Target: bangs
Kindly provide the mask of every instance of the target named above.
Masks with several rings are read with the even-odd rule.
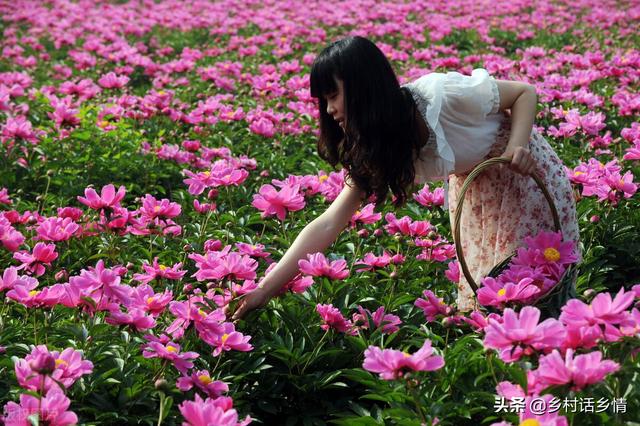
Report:
[[[338,90],[334,76],[339,78],[340,75],[337,71],[336,56],[330,57],[321,54],[313,64],[310,75],[310,88],[311,96],[315,98],[320,98],[325,95],[335,92]]]

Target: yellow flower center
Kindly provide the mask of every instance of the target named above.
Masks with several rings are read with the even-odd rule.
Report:
[[[402,352],[404,357],[407,358],[412,356],[410,354],[406,352]]]
[[[579,176],[585,174],[585,172],[578,171],[574,173],[575,176]]]
[[[204,374],[198,376],[198,380],[205,386],[213,382],[209,375]]]
[[[442,300],[438,303],[441,305],[445,305],[447,304],[443,301],[445,300]]]
[[[521,422],[519,426],[540,426],[541,424],[538,420],[534,419],[527,419],[522,422]]]
[[[544,250],[544,257],[547,261],[556,262],[560,259],[560,254],[558,250],[554,248],[550,247]]]
[[[164,265],[160,264],[162,265],[159,265],[159,269],[162,271],[166,270],[168,267]]]
[[[360,215],[361,213],[361,211],[360,210],[356,210],[355,215]]]
[[[225,344],[228,338],[229,338],[229,334],[225,333],[224,335],[223,333],[221,340],[223,345],[224,344]]]
[[[199,309],[198,312],[200,316],[205,317],[207,316],[206,312],[205,312],[201,309]]]
[[[156,205],[153,210],[155,211],[153,212],[159,212],[161,209],[162,208],[158,205]]]
[[[146,301],[148,303],[146,304],[150,304],[153,303],[154,299],[154,297],[148,297]]]
[[[202,173],[207,177],[210,176],[211,172],[210,171],[206,171]]]
[[[68,366],[68,363],[62,359],[56,359],[55,362],[56,367],[59,367],[63,365],[66,366]]]
[[[328,175],[323,175],[319,177],[319,181],[322,182],[326,181],[328,179]]]
[[[161,90],[157,92],[158,94],[159,95],[163,95],[167,93],[163,90]]]
[[[110,124],[109,121],[103,120],[104,121],[100,121],[99,126],[102,127],[106,127]]]
[[[497,294],[500,296],[504,296],[506,294],[506,290],[504,288],[500,288],[502,289],[498,290]]]
[[[36,290],[32,290],[29,292],[29,296],[32,297],[34,297],[38,295],[41,292]]]
[[[172,346],[167,346],[166,348],[168,352],[174,353],[178,352],[178,349],[176,347]]]

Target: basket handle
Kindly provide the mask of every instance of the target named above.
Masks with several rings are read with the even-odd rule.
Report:
[[[472,181],[482,172],[488,167],[502,163],[510,163],[511,160],[500,157],[495,157],[484,161],[476,166],[469,174],[465,180],[458,196],[458,201],[454,217],[454,240],[459,264],[466,279],[475,294],[477,294],[478,286],[471,275],[463,255],[460,234],[460,221],[465,194]],[[543,182],[535,172],[530,175],[535,181],[545,197],[550,207],[556,232],[561,230],[559,218],[556,207],[552,198]]]

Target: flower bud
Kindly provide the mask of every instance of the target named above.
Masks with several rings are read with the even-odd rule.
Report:
[[[364,238],[368,237],[369,233],[367,229],[362,229],[358,231],[357,234],[359,237]]]
[[[68,279],[69,275],[67,271],[64,269],[62,269],[57,272],[56,273],[54,277],[55,277],[56,281],[60,281]]]
[[[191,284],[185,284],[183,287],[183,292],[186,294],[190,293],[192,291],[193,287],[193,285]]]
[[[168,391],[170,390],[169,387],[167,380],[166,380],[162,378],[161,379],[157,379],[154,383],[154,385],[155,389],[163,391]]]
[[[593,223],[598,223],[600,221],[600,217],[597,215],[593,215],[592,217],[591,215],[590,222]]]
[[[587,298],[593,296],[595,294],[595,290],[593,289],[588,289],[583,292],[583,296]]]
[[[379,237],[383,235],[383,233],[382,229],[378,229],[380,228],[373,230],[373,234],[375,237]]]
[[[56,366],[55,358],[51,354],[47,352],[48,353],[38,353],[29,363],[32,370],[41,374],[51,374],[54,370]]]

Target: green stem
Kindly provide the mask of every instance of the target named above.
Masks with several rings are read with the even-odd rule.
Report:
[[[314,359],[321,348],[324,342],[325,337],[329,334],[329,329],[327,329],[318,343],[314,349],[311,356],[310,356],[302,369],[299,375],[303,375],[305,371],[312,359]]]
[[[160,394],[160,403],[158,421],[157,426],[161,426],[162,420],[164,416],[164,404],[165,396],[164,392],[161,391]]]
[[[422,424],[426,425],[427,424],[427,420],[425,416],[421,406],[419,402],[419,395],[418,397],[416,386],[412,385],[410,381],[410,379],[408,379],[406,383],[407,386],[413,398],[417,414],[418,414],[422,422]]]

